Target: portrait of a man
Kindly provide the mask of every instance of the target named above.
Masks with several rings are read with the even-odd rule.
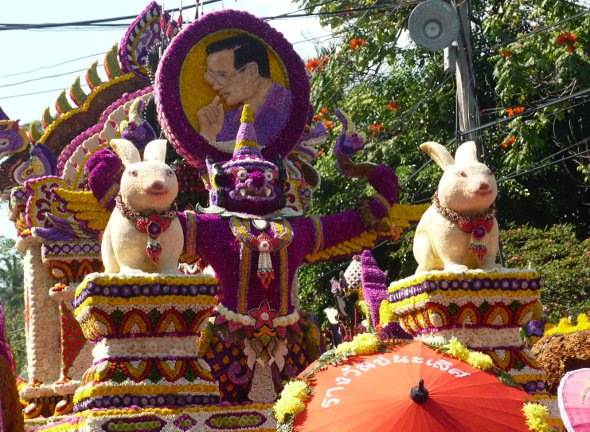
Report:
[[[260,145],[264,147],[277,135],[285,123],[291,107],[291,91],[272,80],[266,46],[258,40],[246,34],[215,41],[206,47],[207,67],[204,78],[207,83],[217,93],[212,102],[198,111],[197,116],[200,126],[200,134],[211,143],[233,142],[239,127],[243,104],[249,104],[254,115],[256,136]],[[231,151],[234,147],[225,149]]]

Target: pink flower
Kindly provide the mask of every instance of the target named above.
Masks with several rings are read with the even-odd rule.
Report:
[[[278,316],[278,312],[270,308],[268,303],[265,299],[261,304],[259,308],[250,310],[249,313],[250,316],[255,319],[255,328],[258,330],[265,326],[271,329],[275,328],[272,320]]]

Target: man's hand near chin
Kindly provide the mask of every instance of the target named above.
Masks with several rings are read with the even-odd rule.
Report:
[[[200,126],[200,134],[210,142],[215,141],[217,135],[221,130],[223,126],[224,114],[223,106],[218,95],[213,99],[212,103],[204,107],[198,111],[197,116]]]

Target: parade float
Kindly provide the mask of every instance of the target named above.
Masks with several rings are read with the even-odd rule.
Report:
[[[493,215],[495,181],[479,191],[489,202],[469,221],[460,220],[466,209],[446,210],[446,198],[440,192],[417,231],[419,273],[387,287],[386,277],[366,250],[381,241],[396,238],[419,220],[426,207],[399,204],[397,178],[390,166],[352,161],[365,142],[345,113],[336,112],[343,126],[333,150],[342,176],[365,179],[376,193],[358,200],[353,210],[321,217],[306,214],[313,193],[320,185],[320,175],[313,167],[318,147],[329,137],[321,122],[313,125],[309,81],[303,62],[283,36],[265,22],[245,12],[227,10],[205,15],[185,26],[152,1],[130,26],[121,42],[108,52],[103,65],[108,80],[102,81],[94,63],[85,76],[91,91],[85,94],[78,79],[56,102],[57,115],[48,110],[27,132],[0,111],[3,137],[0,185],[18,234],[17,247],[24,257],[28,382],[19,385],[26,430],[63,431],[125,430],[206,431],[232,430],[273,431],[284,426],[285,412],[274,405],[286,382],[312,368],[317,358],[325,366],[324,347],[315,318],[298,307],[296,270],[302,265],[359,255],[356,288],[370,329],[379,330],[384,338],[414,338],[442,346],[452,339],[489,356],[498,370],[513,374],[516,382],[537,400],[549,399],[542,372],[519,338],[517,329],[540,316],[540,279],[534,270],[505,270],[495,264],[498,230]],[[464,245],[434,247],[435,218],[439,224],[462,223]],[[356,345],[347,340],[336,358],[354,354]],[[460,147],[461,158],[474,159],[471,143]],[[453,163],[450,155],[438,156],[445,169]],[[441,251],[456,251],[454,259],[441,258]]]
[[[311,167],[318,146],[328,138],[323,126],[310,124],[309,82],[303,62],[280,33],[248,13],[229,10],[205,15],[184,28],[152,2],[129,28],[120,44],[107,53],[104,66],[109,81],[101,81],[95,63],[86,74],[91,93],[82,92],[78,81],[55,103],[59,114],[44,113],[42,128],[35,124],[26,135],[16,122],[2,118],[9,138],[3,154],[3,190],[10,193],[10,216],[18,231],[17,249],[24,255],[28,381],[20,390],[27,430],[114,430],[118,428],[149,430],[275,430],[276,424],[270,410],[285,381],[297,375],[319,356],[322,349],[317,325],[312,317],[296,307],[296,269],[301,265],[349,256],[408,228],[419,216],[421,210],[398,204],[397,176],[389,166],[353,162],[351,158],[364,144],[352,125],[344,130],[335,150],[343,175],[367,179],[377,193],[359,201],[355,210],[320,217],[305,215],[310,197],[319,184],[319,174]],[[228,53],[235,62],[244,61],[232,75],[224,74]],[[174,161],[166,157],[166,140],[173,146]],[[223,120],[211,119],[221,111]]]

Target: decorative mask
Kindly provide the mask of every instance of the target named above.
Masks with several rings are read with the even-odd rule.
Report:
[[[236,137],[236,144],[232,159],[224,163],[213,163],[211,158],[207,158],[207,166],[210,182],[210,203],[230,211],[261,215],[266,215],[281,209],[284,205],[284,197],[283,188],[286,176],[281,157],[277,165],[268,161],[262,155],[260,146],[257,142],[253,125],[254,121],[251,110],[249,105],[245,105],[243,109],[240,128]]]

